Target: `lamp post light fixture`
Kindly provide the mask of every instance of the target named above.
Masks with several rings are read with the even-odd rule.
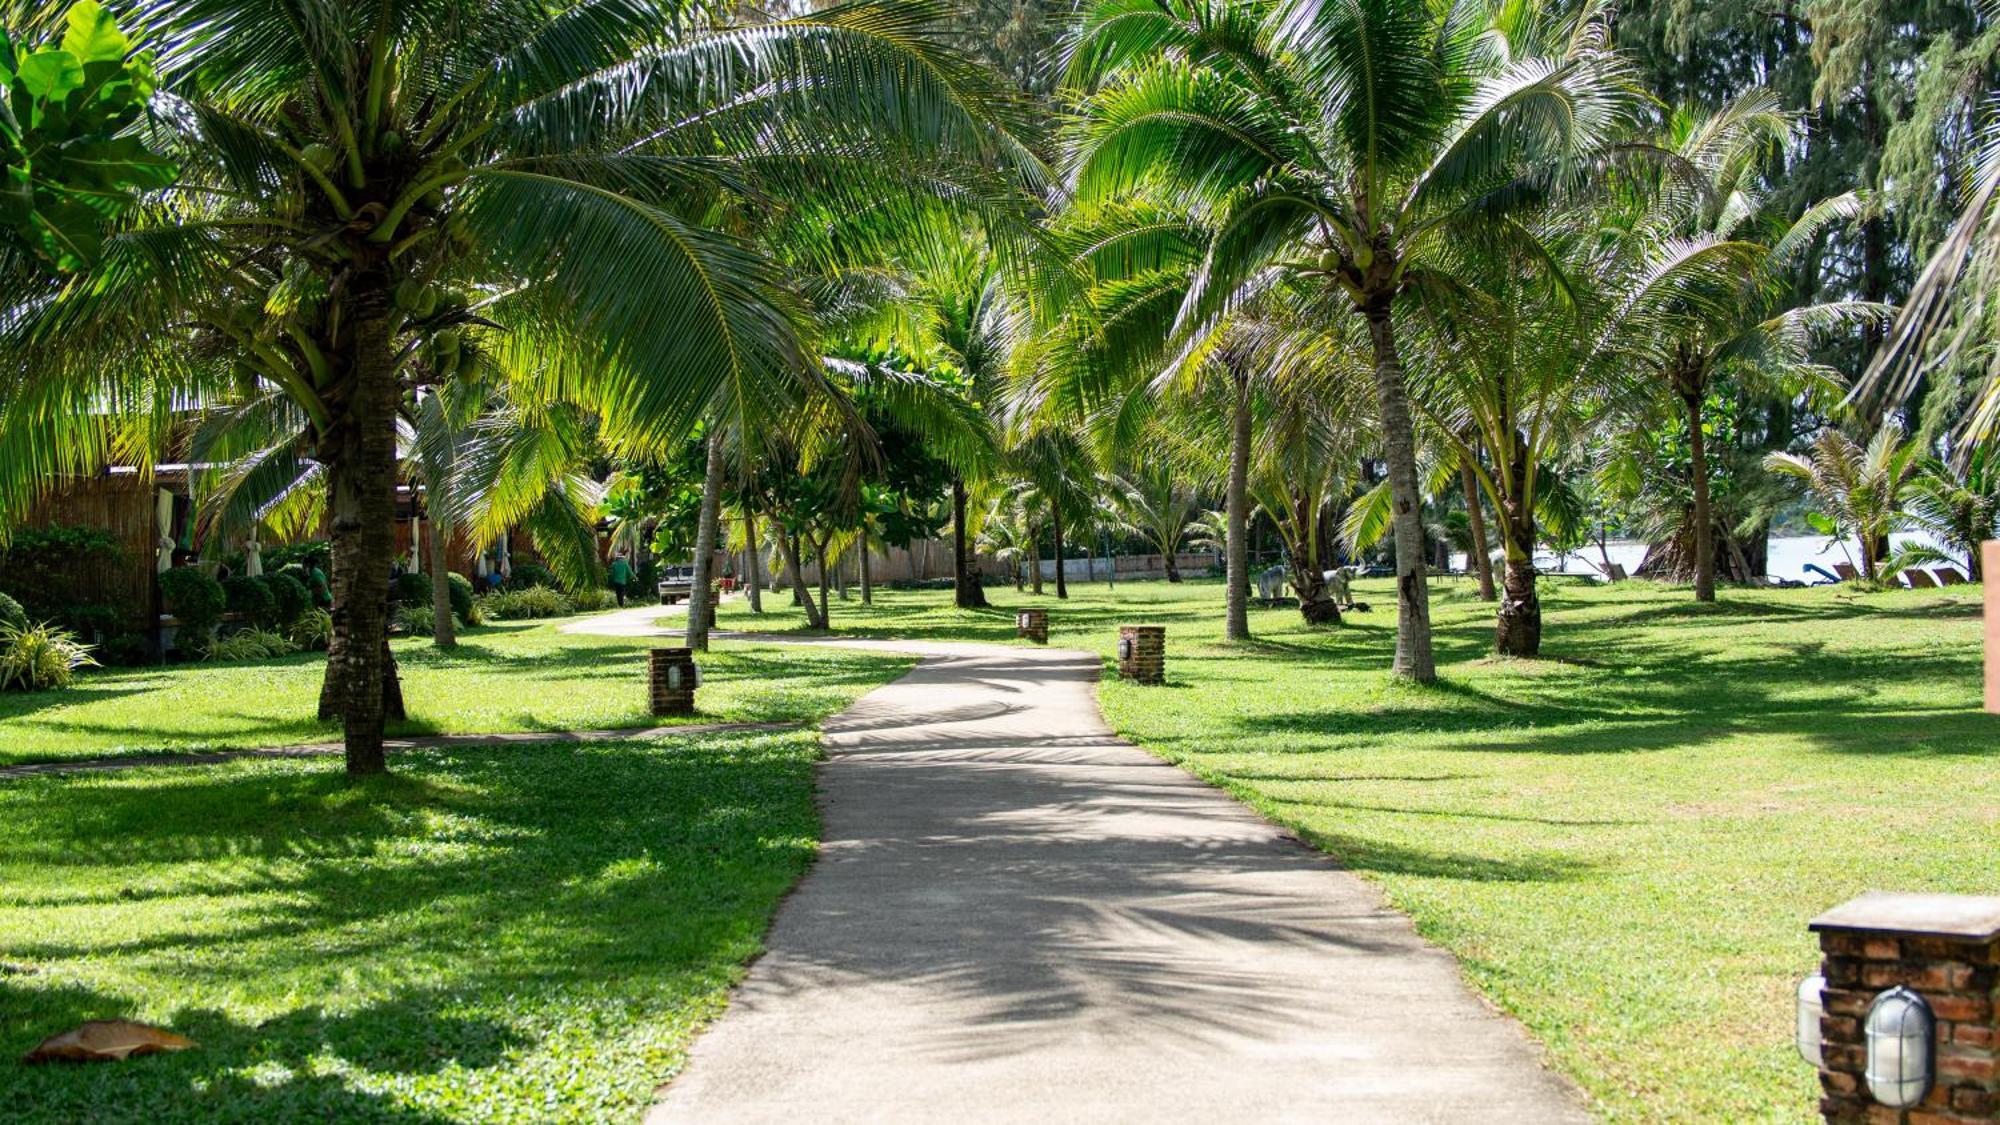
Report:
[[[1117,645],[1117,659],[1122,662],[1131,660],[1133,655],[1133,639],[1128,636],[1121,636]]]
[[[700,670],[698,666],[690,664],[673,666],[668,669],[668,685],[671,690],[679,691],[685,688],[692,689],[700,686],[701,682]]]
[[[1797,992],[1796,1031],[1796,1046],[1801,1056],[1816,1068],[1823,1066],[1824,1058],[1821,1019],[1824,1012],[1823,995],[1827,983],[1824,974],[1814,973],[1800,982]]]
[[[1932,1086],[1935,1017],[1929,1004],[1916,992],[1900,985],[1876,996],[1865,1016],[1866,1061],[1865,1078],[1873,1098],[1883,1105],[1900,1109],[1918,1106]]]

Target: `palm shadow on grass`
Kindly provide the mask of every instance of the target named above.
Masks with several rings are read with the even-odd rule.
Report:
[[[402,759],[391,778],[354,787],[319,764],[288,763],[138,774],[111,780],[40,779],[0,792],[0,814],[16,827],[0,837],[0,869],[34,872],[6,909],[29,912],[0,958],[32,966],[32,975],[0,977],[0,1058],[85,1019],[151,1013],[201,1043],[199,1050],[98,1067],[0,1068],[0,1104],[9,1120],[73,1122],[117,1112],[157,1120],[446,1120],[472,1104],[537,1116],[543,1091],[560,1085],[593,1102],[565,1107],[585,1117],[619,1116],[643,1105],[660,1080],[659,1027],[690,1027],[749,956],[778,898],[805,868],[815,833],[810,735],[762,735],[737,738],[425,752]],[[87,930],[33,921],[40,911],[98,911],[106,921]],[[261,1020],[225,1013],[276,1008]]]

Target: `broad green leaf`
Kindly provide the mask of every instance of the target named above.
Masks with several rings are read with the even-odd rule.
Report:
[[[17,80],[35,97],[52,101],[58,100],[83,84],[83,68],[76,56],[65,50],[43,50],[27,56],[21,63]]]
[[[67,28],[62,41],[62,48],[83,62],[122,62],[128,50],[128,41],[111,16],[94,0],[79,0],[67,12]]]

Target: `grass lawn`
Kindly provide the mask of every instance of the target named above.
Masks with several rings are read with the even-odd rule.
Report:
[[[811,781],[818,736],[802,731],[401,754],[390,777],[350,785],[327,760],[263,760],[0,782],[0,1118],[11,1122],[144,1121],[596,1121],[634,1118],[683,1062],[685,1047],[756,952],[772,909],[810,861],[818,828]],[[101,1017],[141,1018],[194,1037],[199,1049],[113,1064],[22,1067],[13,1061],[44,1036]]]
[[[1110,722],[1128,737],[1222,786],[1372,880],[1434,940],[1456,953],[1476,987],[1527,1025],[1610,1119],[1816,1121],[1817,1082],[1791,1046],[1793,986],[1818,960],[1807,919],[1868,888],[1992,893],[2000,849],[2000,719],[1979,713],[1980,591],[1724,591],[1717,605],[1697,606],[1687,591],[1636,583],[1606,589],[1563,581],[1546,598],[1545,660],[1490,659],[1491,612],[1462,584],[1434,587],[1441,683],[1429,689],[1391,683],[1385,672],[1393,642],[1393,598],[1386,581],[1359,584],[1376,609],[1338,629],[1308,630],[1291,610],[1253,611],[1251,645],[1224,645],[1217,584],[1073,584],[1069,603],[992,588],[993,610],[966,613],[946,608],[949,592],[882,593],[875,613],[835,602],[836,631],[1010,640],[1015,607],[1050,606],[1052,642],[1112,653],[1118,622],[1166,623],[1169,685],[1153,689],[1107,681],[1100,692]]]
[[[104,670],[87,673],[67,692],[0,693],[0,766],[36,761],[274,745],[338,737],[338,726],[315,720],[324,655],[304,654],[277,660]],[[558,622],[498,623],[463,633],[456,651],[439,651],[427,639],[395,642],[411,720],[392,727],[392,734],[481,733],[648,726],[658,722],[646,710],[643,651],[671,640],[582,636],[557,632]],[[729,645],[702,657],[701,714],[687,721],[809,721],[831,712],[864,690],[897,675],[908,661],[879,655]]]

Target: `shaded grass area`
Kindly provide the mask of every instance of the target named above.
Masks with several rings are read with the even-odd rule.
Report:
[[[792,732],[411,753],[398,758],[395,775],[351,785],[320,762],[266,761],[39,779],[0,786],[0,1116],[10,1121],[526,1121],[631,1118],[684,1062],[684,1048],[755,953],[775,903],[809,863],[818,829],[811,778],[817,736]],[[195,1037],[199,1050],[93,1066],[20,1067],[13,1061],[40,1039],[88,1018],[143,1019]]]
[[[1546,582],[1545,659],[1520,662],[1490,658],[1491,612],[1463,583],[1433,586],[1441,682],[1429,688],[1393,683],[1386,673],[1394,641],[1393,597],[1386,582],[1361,582],[1358,596],[1378,607],[1337,629],[1309,630],[1291,610],[1252,611],[1253,642],[1224,644],[1218,584],[1074,586],[1068,603],[991,589],[995,610],[969,614],[944,607],[948,593],[888,594],[875,617],[835,611],[836,631],[912,625],[930,637],[1011,638],[1014,608],[1049,607],[1053,642],[1111,655],[1121,621],[1167,624],[1169,684],[1153,689],[1106,680],[1099,695],[1120,733],[1220,785],[1380,885],[1425,935],[1454,952],[1477,987],[1528,1026],[1609,1119],[1816,1121],[1817,1082],[1791,1048],[1793,987],[1818,961],[1807,919],[1866,888],[1992,893],[2000,849],[2000,718],[1980,713],[1980,591],[1723,590],[1718,604],[1696,605],[1689,591],[1636,582],[1614,587]]]
[[[324,656],[305,654],[270,661],[176,665],[91,673],[62,692],[0,693],[0,765],[74,758],[266,746],[338,738],[338,726],[315,720]],[[643,650],[672,640],[602,637],[559,633],[556,622],[499,623],[467,632],[454,651],[437,650],[427,639],[395,642],[411,720],[392,725],[391,734],[451,734],[640,727],[662,722],[647,714]],[[862,692],[899,674],[909,660],[877,654],[726,645],[702,658],[701,712],[686,722],[812,721],[837,709]]]

